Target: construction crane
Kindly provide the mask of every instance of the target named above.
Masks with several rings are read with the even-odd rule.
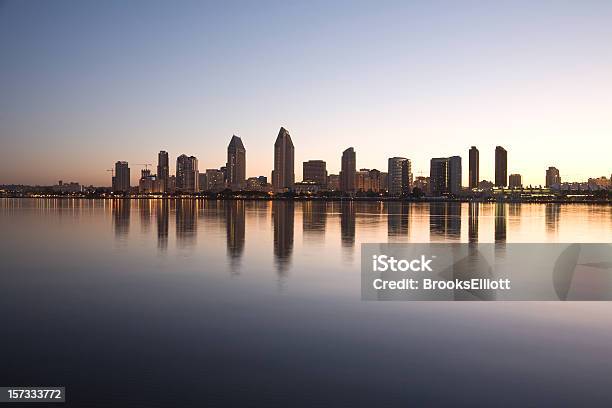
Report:
[[[114,171],[116,170],[112,169],[108,169],[105,171],[110,172],[111,172],[112,177],[114,177]]]
[[[149,166],[153,166],[153,165],[148,163],[143,163],[145,164],[134,164],[140,166],[144,166],[147,171]]]

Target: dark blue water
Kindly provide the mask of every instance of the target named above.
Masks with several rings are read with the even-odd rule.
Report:
[[[492,241],[523,242],[612,242],[612,211],[610,207],[542,205],[479,205],[476,212],[466,204],[332,203],[213,201],[156,201],[0,200],[0,215],[2,359],[0,386],[66,386],[68,407],[181,407],[226,406],[307,407],[518,406],[611,406],[612,398],[609,389],[612,366],[612,305],[603,302],[559,303],[364,302],[360,300],[359,245],[363,242]]]

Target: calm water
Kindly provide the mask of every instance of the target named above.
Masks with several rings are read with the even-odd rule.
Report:
[[[611,406],[612,304],[602,302],[515,302],[361,302],[360,297],[360,244],[367,242],[612,242],[612,207],[583,205],[441,204],[155,200],[0,200],[2,363],[0,385],[65,385],[70,406],[140,406],[144,407],[233,406],[468,406]]]

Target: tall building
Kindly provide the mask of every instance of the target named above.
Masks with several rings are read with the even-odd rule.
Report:
[[[522,188],[522,176],[519,174],[511,174],[509,177],[509,187],[512,188]]]
[[[431,195],[436,196],[447,194],[457,194],[461,191],[462,167],[461,156],[453,156],[446,158],[433,158],[430,162],[430,177],[429,186]]]
[[[281,127],[274,146],[274,169],[272,172],[272,181],[274,192],[282,192],[293,189],[295,180],[294,167],[294,146],[288,131],[283,127]]]
[[[113,183],[112,188],[113,192],[118,193],[130,193],[130,169],[127,161],[117,161],[115,164],[115,174],[113,178]]]
[[[373,170],[369,170],[370,188],[370,190],[377,193],[381,191],[381,180],[382,174],[379,170],[375,169],[371,169]]]
[[[474,146],[472,146],[469,151],[469,188],[474,189],[478,187],[479,179],[479,150]]]
[[[160,151],[158,154],[157,177],[159,181],[160,188],[161,192],[168,192],[168,179],[170,175],[169,172],[169,157],[167,151]]]
[[[356,166],[356,155],[355,151],[353,147],[350,147],[343,152],[341,160],[340,183],[340,190],[344,192],[355,192]]]
[[[177,191],[194,193],[199,191],[199,183],[198,162],[196,157],[183,154],[177,158],[176,171],[176,187]]]
[[[502,147],[497,145],[495,152],[495,187],[505,187],[508,185],[507,166],[507,151]]]
[[[313,182],[318,184],[321,186],[325,186],[327,183],[327,177],[326,162],[322,160],[310,160],[303,163],[303,181],[308,182]]]
[[[409,193],[412,185],[413,177],[410,159],[399,157],[388,158],[388,179],[387,188],[390,195],[398,196],[404,193]]]
[[[233,135],[227,149],[227,166],[226,164],[227,179],[229,186],[232,190],[240,190],[245,188],[246,172],[246,150],[240,137]]]
[[[554,185],[560,185],[561,183],[561,179],[559,170],[557,168],[550,166],[546,171],[546,180],[545,187],[549,188],[553,186]]]

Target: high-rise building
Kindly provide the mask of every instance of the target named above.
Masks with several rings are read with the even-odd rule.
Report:
[[[177,191],[194,193],[199,191],[199,181],[198,162],[196,157],[183,154],[177,158],[176,171],[176,187]]]
[[[355,173],[355,190],[357,191],[364,192],[371,191],[370,169],[361,169]]]
[[[325,186],[327,183],[327,177],[326,162],[322,160],[310,160],[303,163],[303,181],[316,183],[321,186]]]
[[[449,180],[448,191],[452,194],[456,195],[460,193],[462,188],[462,160],[460,156],[453,156],[448,158],[449,162],[449,174],[448,178]]]
[[[115,174],[113,180],[113,184],[112,188],[115,193],[130,193],[130,169],[127,161],[117,161],[115,164]]]
[[[389,195],[398,196],[404,193],[409,193],[412,185],[413,177],[410,159],[399,157],[388,158],[388,178],[387,187]]]
[[[206,169],[206,185],[204,188],[205,191],[217,192],[221,191],[225,189],[225,184],[224,173],[219,169]]]
[[[168,179],[170,175],[169,172],[169,157],[167,151],[160,151],[158,154],[157,177],[160,187],[161,192],[168,192]]]
[[[288,131],[283,127],[281,127],[274,146],[274,169],[272,172],[272,181],[274,192],[283,192],[293,189],[295,180],[294,167],[294,146]]]
[[[509,177],[509,188],[522,188],[522,176],[519,174],[511,174]]]
[[[545,185],[548,189],[554,185],[560,185],[561,183],[561,179],[559,170],[557,168],[550,166],[546,171],[546,181]]]
[[[240,190],[245,188],[246,172],[246,150],[240,137],[233,135],[227,149],[227,163],[226,168],[228,185],[233,190]]]
[[[381,191],[381,174],[382,174],[379,170],[375,169],[370,169],[369,172],[370,186],[370,190],[377,193]]]
[[[469,188],[474,189],[478,187],[479,179],[479,150],[474,146],[472,146],[469,151]]]
[[[507,151],[502,147],[497,145],[495,152],[495,187],[505,187],[508,185],[507,166]]]
[[[340,190],[344,192],[355,192],[356,165],[356,155],[355,151],[353,147],[350,147],[343,152],[341,160],[340,183]]]
[[[430,177],[429,186],[431,195],[436,196],[447,194],[458,194],[461,190],[462,169],[461,156],[453,156],[446,158],[433,158],[430,162]]]

